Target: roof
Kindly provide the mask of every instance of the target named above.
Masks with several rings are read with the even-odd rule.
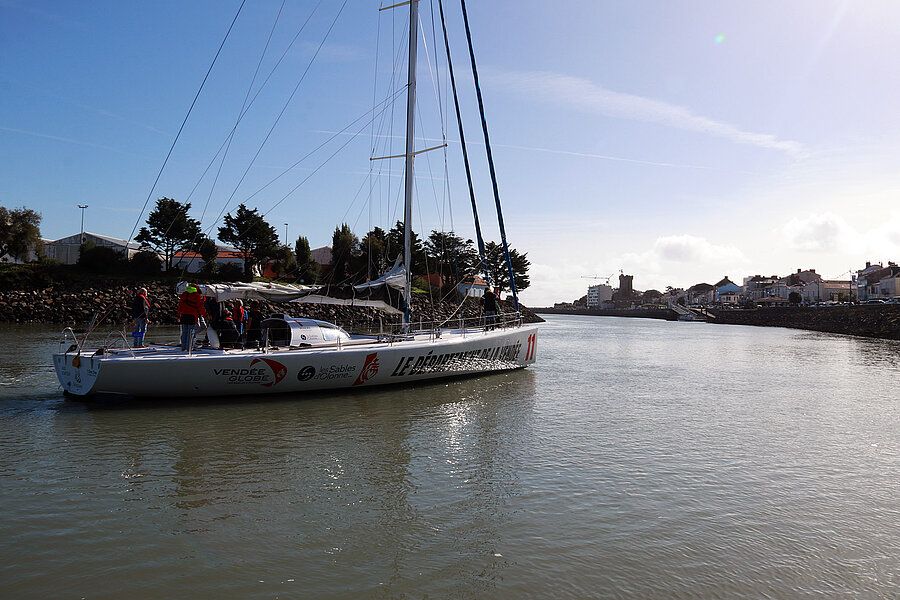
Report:
[[[108,242],[110,244],[130,248],[137,248],[141,245],[136,242],[130,242],[127,240],[85,231],[84,236],[88,236]],[[78,233],[48,242],[50,244],[80,244],[82,233]]]
[[[477,275],[473,277],[465,280],[459,285],[466,285],[474,287],[487,287],[487,284],[484,279]]]
[[[173,255],[173,259],[182,258],[202,258],[201,254],[197,252],[187,251],[178,251]],[[217,258],[231,258],[244,259],[243,255],[239,252],[235,251],[219,251],[217,254]]]
[[[714,289],[714,286],[707,283],[698,283],[688,288],[687,292],[702,292],[700,293],[708,292]]]

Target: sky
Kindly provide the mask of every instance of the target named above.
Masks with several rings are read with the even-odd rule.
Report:
[[[900,261],[900,93],[899,2],[818,0],[735,2],[562,0],[558,2],[491,0],[467,4],[509,245],[529,257],[531,285],[520,294],[526,306],[545,306],[582,297],[589,285],[631,273],[637,290],[674,288],[813,268],[826,278],[844,278],[868,262]],[[131,239],[158,197],[192,203],[191,213],[211,235],[240,202],[259,210],[289,243],[304,234],[313,248],[329,244],[334,227],[345,222],[361,237],[374,226],[389,228],[400,218],[401,159],[369,160],[402,153],[405,63],[392,48],[404,38],[406,9],[381,11],[375,0],[246,0],[211,70],[210,66],[240,6],[240,0],[137,3],[0,0],[0,206],[26,206],[42,213],[41,234],[50,240],[78,233],[83,212],[86,231]],[[422,0],[417,149],[449,144],[416,158],[416,231],[451,230],[473,239],[472,213],[458,151],[460,137],[448,107],[446,68],[436,65],[431,0]],[[456,0],[445,5],[470,150],[484,151]],[[486,240],[500,241],[490,179],[480,156],[474,170],[478,208]]]

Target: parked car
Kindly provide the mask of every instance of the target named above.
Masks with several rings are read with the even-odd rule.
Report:
[[[869,299],[864,302],[864,304],[869,305],[874,305],[885,304],[885,300],[879,299]]]
[[[900,304],[900,296],[896,297],[894,297],[889,299],[884,303],[886,304]]]

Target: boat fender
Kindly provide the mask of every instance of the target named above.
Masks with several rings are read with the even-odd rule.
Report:
[[[73,357],[72,362],[72,366],[76,368],[80,367],[80,356],[77,355]]]

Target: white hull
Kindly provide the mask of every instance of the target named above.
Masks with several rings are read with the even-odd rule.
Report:
[[[378,386],[522,368],[534,362],[538,328],[530,326],[490,330],[443,330],[438,338],[430,334],[412,335],[402,341],[384,342],[361,340],[325,347],[255,350],[196,350],[190,354],[163,345],[139,350],[112,350],[93,356],[94,352],[83,351],[77,358],[75,352],[54,354],[54,365],[63,390],[73,395],[118,394],[148,397],[191,397],[293,393],[317,390]]]

